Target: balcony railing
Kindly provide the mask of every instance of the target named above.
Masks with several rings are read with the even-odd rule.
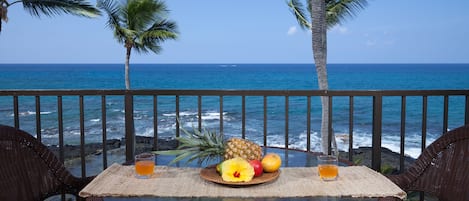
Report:
[[[392,119],[392,124],[398,124],[400,135],[400,170],[404,170],[405,145],[407,120],[409,113],[420,115],[421,143],[422,150],[426,147],[427,135],[427,122],[435,118],[441,118],[436,122],[441,122],[441,134],[445,133],[449,128],[449,119],[458,119],[455,126],[469,123],[469,90],[376,90],[372,91],[354,90],[347,91],[331,90],[327,91],[315,90],[0,90],[0,114],[3,110],[5,115],[0,116],[0,124],[11,125],[22,129],[26,127],[34,128],[37,139],[42,140],[43,125],[47,120],[49,126],[55,127],[58,135],[59,158],[64,162],[64,119],[73,116],[78,119],[79,129],[79,143],[81,155],[81,169],[82,177],[86,176],[85,144],[85,136],[89,135],[85,121],[85,107],[91,107],[101,112],[100,125],[103,153],[103,168],[107,168],[107,150],[106,143],[109,123],[107,119],[109,99],[122,101],[122,108],[125,118],[123,122],[126,153],[126,160],[131,160],[135,153],[135,106],[151,105],[145,109],[151,108],[152,122],[153,132],[153,147],[157,148],[159,137],[158,126],[160,122],[158,118],[161,114],[161,105],[173,105],[175,115],[173,119],[175,124],[174,137],[179,137],[180,131],[179,118],[181,114],[181,108],[188,104],[197,109],[197,126],[200,130],[204,121],[202,117],[203,106],[207,106],[206,99],[210,99],[208,104],[218,110],[219,119],[218,126],[219,132],[224,132],[224,114],[225,108],[230,107],[229,103],[233,103],[232,97],[236,97],[233,102],[241,106],[241,137],[245,139],[247,121],[252,113],[249,98],[256,97],[263,108],[258,108],[255,112],[261,118],[263,135],[261,145],[268,146],[269,125],[269,110],[274,107],[284,112],[283,124],[284,128],[284,147],[289,149],[290,135],[290,121],[297,121],[304,122],[306,133],[306,145],[305,150],[310,151],[312,145],[311,138],[314,112],[312,108],[321,109],[321,104],[317,99],[322,96],[329,97],[329,132],[338,125],[334,118],[342,119],[340,124],[348,124],[348,159],[353,160],[354,126],[358,124],[371,124],[372,169],[379,170],[381,166],[381,152],[383,132],[383,126],[391,123],[383,120],[383,105],[394,108],[391,112],[396,113]],[[57,114],[56,119],[41,119],[41,107],[56,107]],[[34,110],[34,120],[26,120],[21,115],[24,110]],[[371,116],[367,119],[355,119],[356,113],[369,111]],[[268,105],[271,98],[283,99],[283,105]],[[409,104],[417,104],[422,107],[420,111],[408,111]],[[442,111],[440,115],[428,115],[429,107]],[[289,118],[293,110],[303,113],[298,120],[297,114],[293,119]],[[64,111],[64,107],[73,107],[79,111],[70,113]],[[456,116],[450,116],[450,108],[456,111]],[[87,100],[91,97],[94,101],[88,104]],[[341,113],[337,115],[338,107],[341,107]],[[429,98],[437,100],[435,105]],[[183,99],[187,97],[193,97],[189,100]],[[362,102],[363,97],[368,100]],[[355,108],[362,108],[359,112]],[[315,130],[321,129],[315,126]]]

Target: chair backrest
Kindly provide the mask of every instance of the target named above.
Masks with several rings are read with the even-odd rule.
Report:
[[[0,200],[42,200],[53,195],[64,193],[72,194],[77,196],[79,191],[88,183],[91,181],[92,177],[85,178],[81,179],[73,176],[49,149],[35,138],[25,131],[19,130],[12,127],[0,125]]]
[[[442,201],[465,201],[469,200],[469,124],[450,131],[444,134],[425,149],[416,161],[404,173],[397,175],[390,176],[388,177],[405,191],[421,191],[432,194],[437,197]]]

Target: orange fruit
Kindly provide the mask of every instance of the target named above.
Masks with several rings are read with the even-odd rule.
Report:
[[[282,162],[281,158],[278,154],[272,153],[267,153],[263,158],[261,161],[264,172],[273,172],[277,171],[280,167]]]

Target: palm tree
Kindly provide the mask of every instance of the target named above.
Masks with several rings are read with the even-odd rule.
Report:
[[[10,2],[6,0],[0,0],[0,33],[2,29],[2,22],[7,22],[8,18],[7,13],[10,6],[21,3],[23,6],[31,15],[39,17],[42,15],[48,16],[52,16],[62,14],[71,14],[79,16],[88,17],[95,17],[100,15],[100,11],[84,0],[18,0]]]
[[[123,43],[126,49],[125,72],[125,85],[127,90],[130,90],[129,67],[130,56],[133,48],[139,53],[146,53],[151,51],[157,54],[162,50],[160,43],[169,39],[177,39],[177,30],[176,23],[166,19],[168,12],[164,2],[156,0],[128,0],[124,3],[114,0],[98,0],[98,7],[104,10],[104,12],[108,14],[109,18],[107,24],[114,32],[115,37],[119,43]]]
[[[358,11],[364,8],[367,4],[367,0],[307,0],[307,8],[298,0],[289,0],[288,5],[295,16],[301,28],[311,30],[312,34],[312,43],[313,55],[318,78],[319,90],[329,90],[326,64],[327,62],[327,29],[339,24],[347,18],[355,16]],[[321,150],[325,153],[329,153],[331,143],[328,138],[329,130],[329,102],[326,96],[321,97],[322,109],[321,136]],[[309,19],[305,14],[306,9],[310,15]],[[332,131],[331,134],[332,136],[332,140],[336,141]]]

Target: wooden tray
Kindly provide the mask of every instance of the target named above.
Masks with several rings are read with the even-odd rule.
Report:
[[[230,182],[224,181],[217,171],[215,166],[211,166],[204,168],[200,171],[200,175],[202,179],[216,183],[224,185],[233,186],[247,186],[260,184],[270,182],[275,180],[279,177],[280,173],[280,170],[277,171],[272,173],[266,173],[264,172],[261,176],[257,177],[254,177],[251,181],[247,182]]]

